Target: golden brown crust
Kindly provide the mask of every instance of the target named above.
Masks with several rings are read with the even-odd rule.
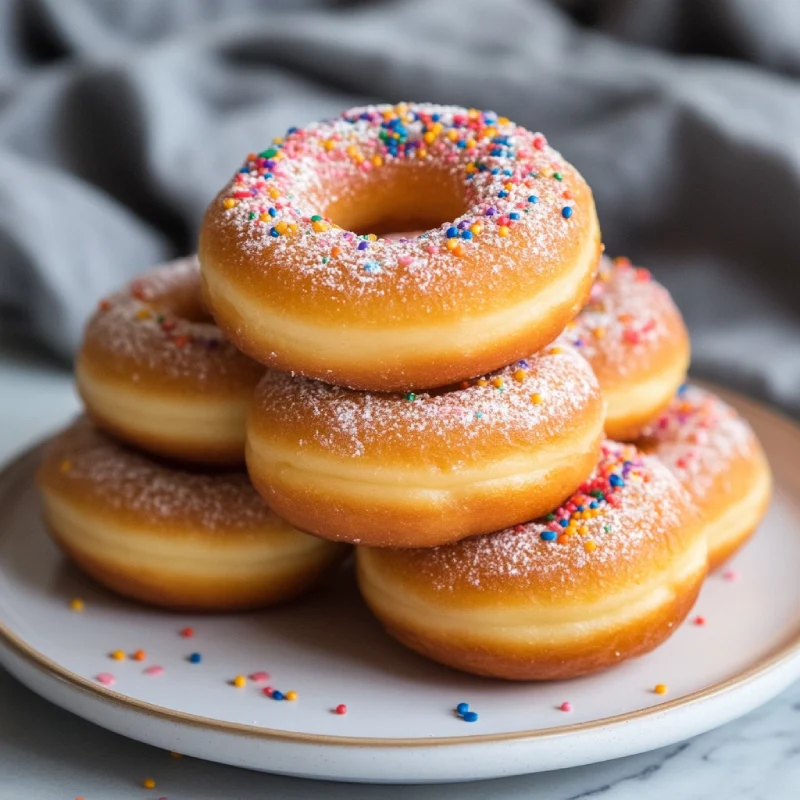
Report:
[[[344,117],[296,133],[274,146],[269,159],[250,154],[243,169],[209,206],[201,231],[199,251],[207,300],[219,325],[243,352],[271,367],[361,389],[386,390],[428,388],[493,370],[552,342],[585,301],[602,251],[592,193],[580,174],[536,136],[507,122],[500,126],[512,150],[480,138],[474,148],[459,149],[448,136],[426,156],[385,158],[379,154],[378,125]],[[454,219],[408,241],[384,239],[365,241],[347,230],[416,222],[430,228],[431,220]],[[381,160],[380,168],[363,170],[358,159],[345,153],[351,132],[364,156]],[[452,120],[459,110],[444,108],[441,117]],[[446,232],[463,223],[456,242]],[[453,123],[454,137],[467,131]],[[407,206],[424,209],[420,219]],[[502,310],[513,317],[498,324]],[[370,342],[380,335],[380,348]],[[332,155],[324,145],[333,141]]]
[[[266,507],[243,472],[188,471],[170,466],[120,445],[82,419],[56,437],[48,446],[37,475],[46,521],[55,540],[76,563],[101,583],[123,595],[168,608],[218,610],[261,606],[285,600],[303,591],[344,556],[347,549],[309,537],[292,528]]]
[[[546,519],[438,548],[399,550],[358,548],[358,581],[368,605],[393,635],[424,654],[465,671],[513,679],[541,679],[570,677],[594,671],[646,651],[663,641],[691,607],[707,569],[707,553],[699,516],[687,492],[657,459],[638,454],[634,447],[607,443],[597,469],[578,493]]]
[[[327,538],[383,546],[432,546],[483,532],[546,512],[567,497],[595,467],[601,436],[604,407],[591,369],[571,348],[558,346],[461,387],[416,395],[361,393],[271,371],[258,386],[248,425],[247,464],[255,486],[273,508],[299,528]]]

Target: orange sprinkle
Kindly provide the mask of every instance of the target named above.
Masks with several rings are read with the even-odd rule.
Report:
[[[331,249],[330,254],[331,257],[336,257],[340,255],[341,253],[341,248],[337,246],[335,246]]]
[[[190,343],[191,339],[188,335],[181,335],[174,337],[174,343],[179,349],[185,346]]]
[[[155,789],[156,785],[155,780],[149,778],[144,780],[142,785],[146,789],[150,790]]]
[[[531,395],[531,402],[536,405],[542,404],[543,400],[543,399],[542,395],[538,393],[535,393]]]
[[[663,695],[667,694],[668,690],[668,685],[661,683],[655,685],[653,690],[656,694]]]
[[[379,155],[375,155],[372,159],[372,161],[373,165],[378,166],[378,167],[383,165],[383,158]]]
[[[132,654],[132,659],[136,661],[144,661],[146,658],[146,651],[139,649]]]
[[[455,247],[452,251],[455,256],[459,257],[463,257],[466,253],[464,245],[460,242],[458,242]]]
[[[596,339],[603,339],[606,333],[606,329],[603,327],[598,327],[593,330],[593,334]]]
[[[77,612],[82,612],[84,609],[84,601],[80,598],[73,598],[70,602],[70,607],[72,611]]]
[[[488,385],[488,380],[484,378],[481,378],[477,380],[477,386],[482,387],[484,387]]]
[[[519,368],[513,374],[514,379],[518,382],[523,382],[527,376],[528,373],[525,369]]]
[[[628,324],[633,321],[632,315],[628,314],[622,314],[618,316],[618,321],[624,324]]]
[[[571,537],[570,533],[562,533],[557,539],[557,544],[566,544],[570,541]]]
[[[504,382],[503,378],[498,376],[498,377],[493,378],[491,382],[494,387],[498,388],[504,386]]]
[[[454,251],[459,243],[456,238],[452,238],[447,240],[446,244],[446,248],[450,251]]]
[[[549,354],[552,355],[557,355],[562,353],[563,351],[561,347],[554,347],[549,350]]]

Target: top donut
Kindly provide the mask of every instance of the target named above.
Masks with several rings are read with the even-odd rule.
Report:
[[[494,370],[540,349],[554,340],[587,300],[601,253],[600,233],[591,191],[581,175],[537,134],[491,112],[448,106],[403,103],[351,109],[335,119],[292,130],[261,152],[249,154],[240,170],[209,206],[201,231],[199,253],[207,302],[219,326],[242,351],[268,366],[356,389],[393,390],[433,388]],[[389,232],[424,231],[418,235],[388,239]]]

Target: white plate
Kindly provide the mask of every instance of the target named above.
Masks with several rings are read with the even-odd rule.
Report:
[[[106,728],[161,747],[207,759],[277,773],[337,780],[387,782],[453,781],[497,777],[572,766],[632,754],[678,741],[729,721],[768,700],[800,676],[800,463],[800,428],[748,400],[728,397],[752,421],[768,452],[776,477],[776,495],[764,525],[730,566],[739,576],[711,575],[688,622],[658,651],[597,676],[566,682],[523,685],[469,677],[425,661],[389,640],[360,603],[348,568],[304,602],[260,614],[195,617],[158,612],[118,599],[94,585],[65,562],[44,533],[32,477],[39,455],[36,449],[22,456],[0,476],[0,660],[18,679],[49,700]],[[255,683],[235,689],[232,678],[268,670],[272,687],[300,694],[296,702],[270,700]],[[477,723],[464,723],[452,710],[462,700],[480,714]],[[108,654],[117,649],[130,652],[145,649],[147,661],[113,661]],[[100,685],[94,678],[105,671],[117,677],[113,690]],[[74,596],[85,600],[82,614],[69,608]],[[144,669],[157,664],[165,669],[160,676],[146,675]],[[658,682],[670,686],[666,697],[651,691]],[[190,640],[178,634],[187,625],[196,631]],[[201,652],[202,664],[190,664],[187,655]],[[349,708],[345,717],[331,711],[342,702]],[[564,700],[573,704],[571,713],[558,710]],[[691,621],[699,613],[708,620],[701,626]]]

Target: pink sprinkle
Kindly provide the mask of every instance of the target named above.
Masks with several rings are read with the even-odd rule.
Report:
[[[701,616],[696,616],[693,621],[695,625],[696,625],[700,626],[705,625],[706,621],[705,617]]]
[[[97,674],[96,679],[100,684],[106,686],[113,686],[116,682],[115,676],[109,673],[103,673]]]
[[[730,569],[723,572],[722,576],[724,580],[733,582],[740,579],[740,573],[734,569]]]
[[[567,701],[565,701],[559,706],[559,710],[563,712],[571,712],[573,707],[571,703]]]
[[[414,260],[413,256],[408,255],[404,255],[398,259],[398,263],[402,266],[407,266],[411,264]]]
[[[250,678],[251,682],[260,683],[265,683],[269,678],[269,673],[262,671],[251,673]]]
[[[437,248],[433,245],[428,245],[426,248],[427,253],[430,254],[434,254],[437,252]]]
[[[164,667],[156,665],[144,669],[143,674],[150,676],[156,676],[161,675],[164,671]]]

